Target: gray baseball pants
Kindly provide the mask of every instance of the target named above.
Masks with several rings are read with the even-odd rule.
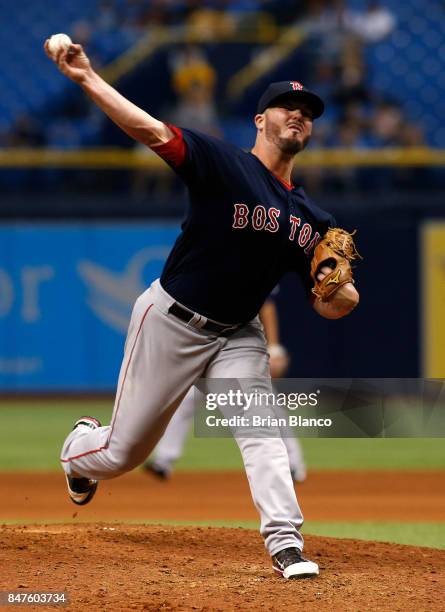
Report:
[[[136,301],[130,322],[118,384],[111,424],[97,429],[77,428],[68,435],[63,446],[61,457],[62,466],[67,474],[100,480],[113,478],[133,469],[144,461],[160,439],[172,416],[191,386],[200,378],[261,379],[261,392],[272,392],[266,345],[261,323],[257,317],[230,337],[223,337],[184,322],[167,312],[175,300],[165,292],[157,279]],[[268,551],[272,555],[287,547],[303,548],[303,539],[300,533],[303,519],[296,497],[291,477],[287,452],[283,441],[278,433],[277,437],[236,437],[242,456],[253,500],[261,519],[260,531]]]

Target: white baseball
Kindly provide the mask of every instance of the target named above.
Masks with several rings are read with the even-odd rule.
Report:
[[[51,36],[49,40],[48,47],[49,51],[51,55],[55,56],[62,50],[66,50],[72,43],[71,38],[67,35],[63,33],[59,33]]]

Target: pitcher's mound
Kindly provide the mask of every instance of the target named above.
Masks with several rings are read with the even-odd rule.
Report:
[[[306,536],[305,555],[320,565],[320,576],[312,579],[286,581],[272,573],[271,564],[258,534],[253,530],[198,527],[171,527],[154,525],[81,524],[69,525],[4,526],[0,532],[0,591],[65,591],[70,597],[69,609],[78,611],[85,610],[246,610],[374,610],[442,610],[445,585],[445,551],[392,544]],[[43,607],[27,606],[28,610]]]

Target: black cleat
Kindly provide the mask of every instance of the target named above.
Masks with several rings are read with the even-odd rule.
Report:
[[[319,568],[317,564],[303,558],[299,549],[295,547],[282,550],[272,557],[274,571],[280,574],[284,579],[290,579],[312,577],[319,574]]]
[[[84,505],[90,502],[94,495],[97,489],[98,481],[86,478],[87,477],[71,477],[65,474],[69,496],[73,503],[77,505]],[[84,416],[77,420],[74,425],[73,430],[80,426],[92,429],[96,429],[101,426],[101,422],[93,417]]]
[[[84,505],[90,502],[96,491],[98,485],[98,481],[81,477],[77,478],[66,475],[67,486],[70,499],[77,505]]]
[[[143,466],[144,471],[156,477],[157,479],[165,481],[170,478],[170,471],[160,466],[154,462],[146,462]]]

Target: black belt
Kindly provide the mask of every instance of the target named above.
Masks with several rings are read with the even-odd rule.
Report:
[[[203,325],[199,325],[199,320],[193,325],[197,328],[217,333],[219,335],[231,335],[237,331],[243,324],[231,325],[227,325],[221,324],[207,320]],[[190,323],[195,316],[195,313],[183,307],[179,304],[175,302],[169,309],[168,312],[186,323]]]

